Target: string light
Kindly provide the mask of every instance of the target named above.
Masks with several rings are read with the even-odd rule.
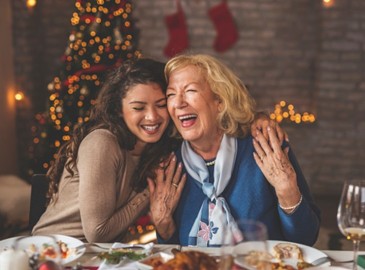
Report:
[[[286,101],[280,101],[279,103],[275,105],[274,111],[270,113],[270,118],[280,123],[284,121],[291,122],[293,122],[297,124],[304,123],[313,123],[317,120],[314,114],[307,112],[302,113],[302,114],[295,111],[295,108],[293,104],[289,104],[288,105]]]
[[[18,92],[14,95],[15,100],[18,101],[22,101],[24,98],[24,93],[20,91]]]

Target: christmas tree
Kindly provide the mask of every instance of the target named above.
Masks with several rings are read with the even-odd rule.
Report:
[[[94,103],[101,86],[104,77],[108,70],[119,65],[125,60],[140,55],[137,46],[138,30],[133,26],[132,17],[132,6],[131,1],[117,0],[76,0],[75,7],[71,20],[72,27],[66,49],[62,59],[62,66],[60,71],[48,85],[49,95],[49,106],[46,111],[36,115],[35,123],[32,127],[33,141],[29,149],[29,167],[28,174],[39,173],[45,173],[53,162],[56,152],[61,145],[70,139],[74,125],[88,120],[91,107]]]

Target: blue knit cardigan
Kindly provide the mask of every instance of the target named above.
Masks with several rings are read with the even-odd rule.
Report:
[[[303,197],[302,202],[295,212],[291,214],[287,214],[279,207],[277,197],[274,189],[266,179],[254,160],[253,155],[254,150],[251,135],[243,139],[238,139],[238,150],[234,168],[230,182],[223,193],[224,197],[228,203],[232,214],[236,220],[249,218],[261,221],[267,226],[269,239],[274,240],[290,241],[307,245],[313,245],[317,239],[320,226],[320,212],[314,202],[305,179],[294,155],[290,148],[289,154],[289,158],[296,172],[298,185]],[[188,235],[204,199],[205,196],[196,181],[188,174],[187,180],[180,200],[174,215],[177,229],[172,237],[166,241],[162,240],[158,235],[158,242],[168,244],[179,244],[184,246],[188,245]],[[176,154],[178,161],[182,161],[180,149]]]

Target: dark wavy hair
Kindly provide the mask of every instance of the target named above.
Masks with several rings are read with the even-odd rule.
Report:
[[[47,173],[49,181],[49,188],[47,196],[49,202],[52,198],[53,194],[57,193],[62,174],[65,168],[73,176],[72,168],[76,166],[77,155],[81,141],[91,132],[97,129],[107,129],[116,136],[120,148],[128,150],[132,150],[136,144],[137,138],[128,128],[124,120],[121,115],[122,109],[122,100],[126,95],[130,88],[136,85],[141,84],[157,83],[165,94],[167,86],[164,74],[164,70],[165,64],[148,58],[140,58],[126,61],[108,75],[99,94],[94,107],[92,108],[89,121],[81,124],[75,127],[71,140],[67,142],[61,147],[57,153],[57,157],[54,163]],[[170,153],[176,149],[180,141],[172,136],[173,124],[171,120],[158,143],[147,144],[141,155],[139,162],[133,176],[133,187],[137,192],[143,190],[147,185],[146,177],[155,177],[154,171],[162,160],[168,157]]]

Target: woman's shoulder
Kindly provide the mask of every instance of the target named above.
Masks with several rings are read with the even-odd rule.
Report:
[[[112,139],[116,140],[116,136],[110,131],[106,129],[101,128],[91,131],[86,137],[85,135],[85,139],[88,138],[88,139],[91,138]]]
[[[109,145],[114,145],[112,146],[118,145],[118,142],[116,136],[110,131],[106,129],[98,129],[91,131],[88,135],[87,134],[83,140],[82,139],[81,145],[89,145],[89,146],[93,145],[94,147],[99,146],[106,147]]]

